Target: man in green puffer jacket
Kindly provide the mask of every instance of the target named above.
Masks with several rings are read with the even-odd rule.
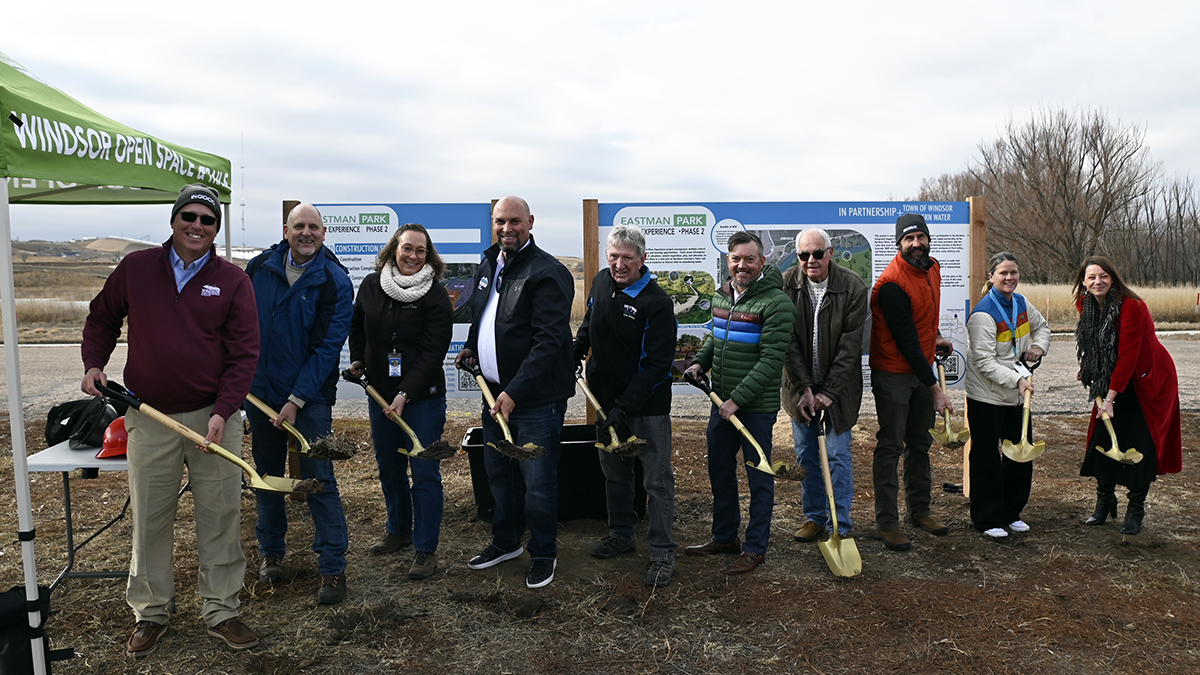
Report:
[[[763,562],[768,544],[774,489],[773,477],[760,471],[746,471],[751,495],[744,547],[739,540],[740,512],[737,483],[738,447],[745,461],[757,464],[756,452],[729,420],[734,413],[760,444],[769,463],[773,428],[780,405],[781,376],[795,318],[795,308],[782,289],[782,276],[775,267],[765,264],[761,239],[752,233],[738,232],[728,239],[728,266],[730,277],[713,299],[713,332],[687,370],[693,377],[711,369],[712,390],[725,401],[720,407],[712,406],[707,433],[709,474],[713,497],[712,539],[706,543],[685,548],[687,555],[711,555],[721,553],[741,553],[724,571],[728,574],[747,574]]]

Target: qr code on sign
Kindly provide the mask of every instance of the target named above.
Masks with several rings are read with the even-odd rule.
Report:
[[[458,391],[465,391],[480,392],[481,390],[477,382],[471,374],[465,371],[459,370],[456,371],[458,379]]]

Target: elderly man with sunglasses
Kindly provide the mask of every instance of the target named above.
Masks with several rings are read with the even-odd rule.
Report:
[[[127,317],[128,347],[124,381],[135,397],[240,456],[242,443],[241,405],[251,386],[259,355],[259,332],[253,287],[245,271],[217,256],[213,243],[220,228],[220,205],[217,191],[198,184],[184,187],[171,212],[172,238],[160,247],[131,253],[116,267],[91,305],[83,332],[82,357],[86,371],[80,388],[87,394],[98,395],[97,383],[107,384],[105,369]],[[175,431],[131,408],[126,415],[132,524],[132,549],[126,598],[137,620],[125,652],[136,658],[152,653],[165,632],[175,600],[173,557],[177,497],[185,465],[192,492],[199,565],[196,582],[203,601],[202,614],[208,633],[236,649],[247,649],[259,643],[256,634],[240,620],[238,611],[247,562],[240,541],[241,472],[238,467],[204,450]]]
[[[851,429],[857,422],[863,390],[862,363],[863,330],[868,309],[867,285],[857,273],[833,263],[834,249],[829,235],[822,229],[807,229],[796,237],[797,262],[783,276],[784,290],[796,307],[797,317],[785,364],[782,394],[784,408],[791,416],[796,456],[807,475],[802,484],[802,506],[806,521],[794,535],[797,542],[814,542],[833,526],[819,456],[817,424],[824,423],[839,533],[844,537],[851,528],[850,508],[854,490],[851,461]]]

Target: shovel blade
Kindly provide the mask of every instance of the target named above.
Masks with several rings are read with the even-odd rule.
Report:
[[[852,538],[842,538],[834,532],[827,541],[818,542],[818,546],[822,553],[831,571],[835,576],[844,577],[852,577],[862,573],[862,559],[856,544]]]
[[[950,435],[948,431],[939,431],[935,429],[930,429],[929,431],[934,441],[944,445],[948,444],[950,441]]]
[[[264,475],[260,477],[248,476],[252,488],[281,493],[311,493],[320,492],[322,487],[318,482],[315,486],[309,481]]]
[[[438,440],[424,448],[423,452],[419,453],[419,458],[434,461],[447,459],[453,456],[459,450],[445,440]]]
[[[1016,462],[1023,463],[1031,461],[1042,455],[1045,449],[1045,442],[1028,443],[1027,442],[1014,445],[1008,440],[1003,442],[1001,449],[1003,454],[1011,460]]]

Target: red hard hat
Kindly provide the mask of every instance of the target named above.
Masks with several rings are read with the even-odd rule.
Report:
[[[126,457],[128,435],[125,428],[125,418],[121,416],[114,420],[107,428],[104,435],[101,449],[95,456],[100,459]]]

